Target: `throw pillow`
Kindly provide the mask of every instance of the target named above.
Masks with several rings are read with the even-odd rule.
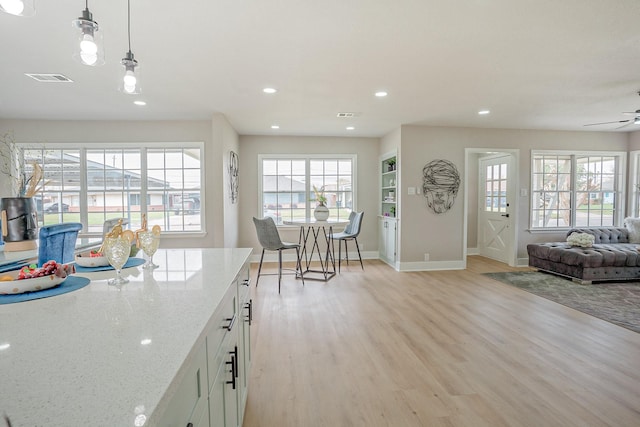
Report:
[[[640,243],[640,218],[627,217],[624,221],[626,227],[629,232],[629,239],[630,243]]]
[[[567,241],[570,245],[574,246],[587,247],[592,247],[595,240],[595,238],[592,234],[586,233],[577,232],[573,232],[567,237]]]

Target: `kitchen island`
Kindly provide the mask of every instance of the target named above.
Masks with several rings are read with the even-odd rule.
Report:
[[[164,426],[173,423],[217,426],[224,419],[241,424],[245,398],[250,346],[248,325],[250,309],[248,301],[250,249],[167,249],[157,251],[153,259],[160,267],[150,272],[139,267],[122,270],[130,282],[119,288],[107,285],[107,280],[116,273],[109,271],[82,274],[92,282],[82,289],[53,297],[0,306],[0,415],[7,414],[14,426]],[[218,401],[225,393],[228,402],[232,379],[236,407]],[[189,402],[189,394],[198,401]]]

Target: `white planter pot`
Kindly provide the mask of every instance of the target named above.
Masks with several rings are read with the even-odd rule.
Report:
[[[314,216],[317,221],[326,221],[329,217],[329,213],[330,215],[329,209],[324,205],[319,205],[315,208],[314,212]]]

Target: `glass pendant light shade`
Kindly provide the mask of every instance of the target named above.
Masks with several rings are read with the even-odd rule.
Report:
[[[83,12],[83,16],[73,21],[72,24],[75,34],[73,58],[81,64],[91,66],[99,66],[105,64],[104,53],[104,46],[102,37],[102,33],[99,28],[98,23],[93,20],[91,12],[86,8]]]
[[[0,11],[10,14],[18,16],[33,16],[35,13],[35,0],[0,0]]]
[[[124,73],[120,81],[119,90],[126,94],[136,95],[141,93],[139,65],[131,51],[128,51],[121,62],[124,68]]]

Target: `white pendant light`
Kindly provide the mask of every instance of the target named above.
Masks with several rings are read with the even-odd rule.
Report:
[[[130,2],[130,0],[128,0],[128,46],[129,48],[121,62],[124,67],[124,73],[119,86],[119,90],[127,94],[141,94],[139,65],[137,60],[135,60],[134,55],[131,50]]]
[[[18,16],[31,16],[35,14],[35,0],[0,0],[0,11],[10,14]]]
[[[88,0],[86,0],[86,7],[82,12],[82,16],[77,19],[72,21],[72,27],[74,28],[76,36],[74,43],[74,49],[73,58],[84,65],[93,66],[99,66],[105,64],[104,55],[104,46],[101,32],[97,22],[93,20],[92,14],[88,8]]]

